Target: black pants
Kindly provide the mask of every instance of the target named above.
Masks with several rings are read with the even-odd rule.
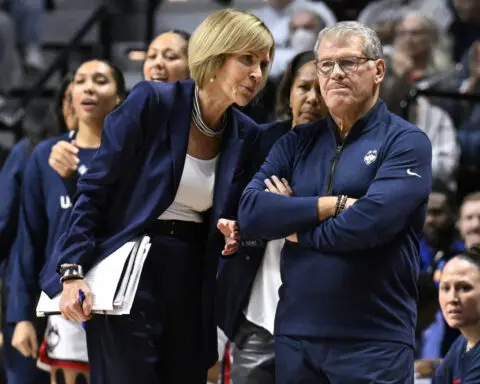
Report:
[[[231,374],[232,384],[275,384],[275,359],[274,338],[267,330],[250,322],[246,319],[238,331],[234,341],[235,344],[232,349],[232,359]]]
[[[137,293],[130,316],[108,316],[96,315],[87,324],[87,340],[90,368],[91,384],[171,384],[176,383],[205,384],[207,380],[207,369],[202,359],[203,348],[201,333],[201,294],[203,245],[206,240],[202,237],[188,240],[162,235],[152,237],[152,245],[144,266]]]

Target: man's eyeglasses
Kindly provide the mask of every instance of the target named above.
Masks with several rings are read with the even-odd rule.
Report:
[[[323,60],[316,60],[316,66],[317,72],[322,76],[329,76],[332,72],[334,70],[335,64],[338,64],[342,71],[346,73],[352,72],[356,72],[360,64],[375,59],[366,57],[346,57],[336,60],[327,59]]]

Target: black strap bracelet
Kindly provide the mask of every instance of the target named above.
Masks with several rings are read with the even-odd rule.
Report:
[[[73,264],[62,264],[59,269],[60,279],[61,282],[65,281],[65,280],[70,278],[68,277],[74,277],[77,279],[83,279],[84,276],[82,267],[81,265]]]
[[[63,283],[67,281],[76,280],[83,280],[83,276],[77,275],[67,275],[69,276],[64,276],[60,278],[60,282]]]
[[[338,216],[338,215],[340,212],[340,207],[343,195],[339,195],[337,198],[337,200],[334,213],[334,217]]]
[[[348,198],[348,196],[346,195],[342,195],[342,201],[341,201],[339,210],[338,214],[339,214],[345,209]]]

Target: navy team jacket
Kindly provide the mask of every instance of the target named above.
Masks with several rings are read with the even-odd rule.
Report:
[[[242,230],[247,236],[268,239],[282,238],[297,232],[299,243],[286,242],[282,252],[281,265],[282,284],[275,326],[275,333],[303,337],[344,338],[396,341],[414,345],[414,332],[416,321],[416,282],[419,271],[419,239],[425,218],[427,201],[431,188],[431,145],[426,135],[418,128],[389,112],[381,100],[365,116],[355,123],[345,141],[341,143],[331,117],[295,129],[284,136],[275,144],[262,167],[243,193],[240,204],[239,219]],[[342,194],[359,199],[354,205],[337,216],[319,223],[317,212],[318,196]],[[294,191],[295,197],[284,197],[264,191],[264,179],[273,175],[288,179]]]
[[[23,180],[23,175],[24,169],[31,151],[31,142],[27,139],[22,139],[13,147],[0,171],[0,262],[9,264],[6,273],[7,276],[3,276],[5,283],[9,285],[9,272],[11,264],[8,260],[9,256],[12,251],[18,231],[18,227],[20,203],[21,187]]]
[[[442,363],[437,369],[433,379],[432,384],[475,384],[480,383],[480,343],[476,345],[467,352],[466,350],[467,344],[467,339],[461,335],[457,339],[452,345],[449,351],[445,357]]]
[[[54,253],[56,263],[81,263],[86,273],[96,263],[136,236],[143,233],[173,202],[180,182],[187,150],[194,85],[192,80],[173,83],[160,83],[144,81],[136,85],[126,100],[106,118],[102,138],[102,143],[87,173],[79,179],[71,213],[64,232],[57,243]],[[202,333],[206,339],[208,365],[216,362],[216,327],[213,314],[214,291],[218,260],[224,245],[224,239],[215,226],[220,217],[236,218],[239,200],[242,191],[248,182],[250,152],[259,135],[259,125],[234,108],[229,108],[228,121],[217,166],[213,206],[210,212],[209,231],[204,263],[202,297]],[[41,277],[42,287],[48,295],[53,296],[62,289],[52,268],[46,268]]]
[[[14,323],[25,320],[32,321],[35,314],[35,305],[40,293],[38,278],[40,272],[51,255],[56,241],[63,231],[62,218],[70,212],[72,206],[71,197],[76,184],[76,175],[64,180],[49,166],[48,161],[52,147],[59,141],[70,141],[76,132],[72,131],[68,134],[41,142],[34,149],[28,161],[24,171],[20,206],[19,233],[15,249],[12,253],[12,261],[10,289],[12,293],[8,298],[7,315],[7,322]],[[88,167],[97,149],[80,149],[78,155],[80,161],[79,172],[84,172]]]

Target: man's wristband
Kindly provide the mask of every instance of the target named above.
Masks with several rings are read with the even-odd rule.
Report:
[[[335,210],[334,217],[337,217],[345,208],[348,198],[348,196],[346,195],[339,195],[337,199]]]

